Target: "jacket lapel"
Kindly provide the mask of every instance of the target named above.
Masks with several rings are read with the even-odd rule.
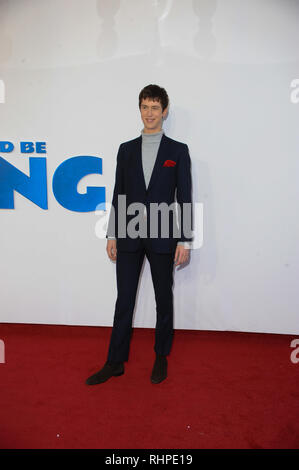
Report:
[[[159,171],[160,167],[162,167],[165,158],[167,142],[167,138],[163,132],[161,139],[157,155],[148,186],[146,190],[146,186],[142,162],[142,134],[137,139],[137,146],[136,150],[137,166],[138,170],[137,174],[138,180],[142,182],[143,190],[148,192],[154,184],[157,178]]]

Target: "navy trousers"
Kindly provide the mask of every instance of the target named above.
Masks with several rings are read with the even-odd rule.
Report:
[[[157,354],[166,355],[170,354],[173,336],[173,293],[172,289],[173,285],[174,253],[155,253],[150,250],[148,243],[148,239],[142,239],[142,249],[135,252],[125,252],[121,251],[117,252],[116,266],[117,288],[117,298],[115,306],[114,321],[110,341],[107,360],[115,362],[123,362],[128,360],[130,343],[132,331],[132,321],[136,298],[137,288],[145,254],[149,262],[155,295],[156,307],[156,316],[155,339],[154,349]]]

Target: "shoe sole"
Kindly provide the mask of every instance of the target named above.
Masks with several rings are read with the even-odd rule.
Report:
[[[114,374],[104,380],[93,383],[88,383],[88,381],[85,382],[86,385],[95,385],[99,384],[104,383],[112,377],[116,376],[114,377],[120,376],[124,374],[124,371],[116,374]]]
[[[160,383],[167,378],[167,376],[160,379],[161,380],[156,380],[151,378],[151,382],[154,384],[156,384]]]

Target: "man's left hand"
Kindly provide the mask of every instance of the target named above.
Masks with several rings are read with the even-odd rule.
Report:
[[[175,253],[174,261],[176,266],[177,266],[184,263],[189,260],[189,255],[190,249],[186,248],[182,245],[177,245]]]

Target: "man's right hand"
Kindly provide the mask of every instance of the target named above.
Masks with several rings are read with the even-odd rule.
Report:
[[[107,243],[107,245],[106,250],[109,258],[113,261],[115,261],[117,256],[116,240],[109,240],[108,238]]]

